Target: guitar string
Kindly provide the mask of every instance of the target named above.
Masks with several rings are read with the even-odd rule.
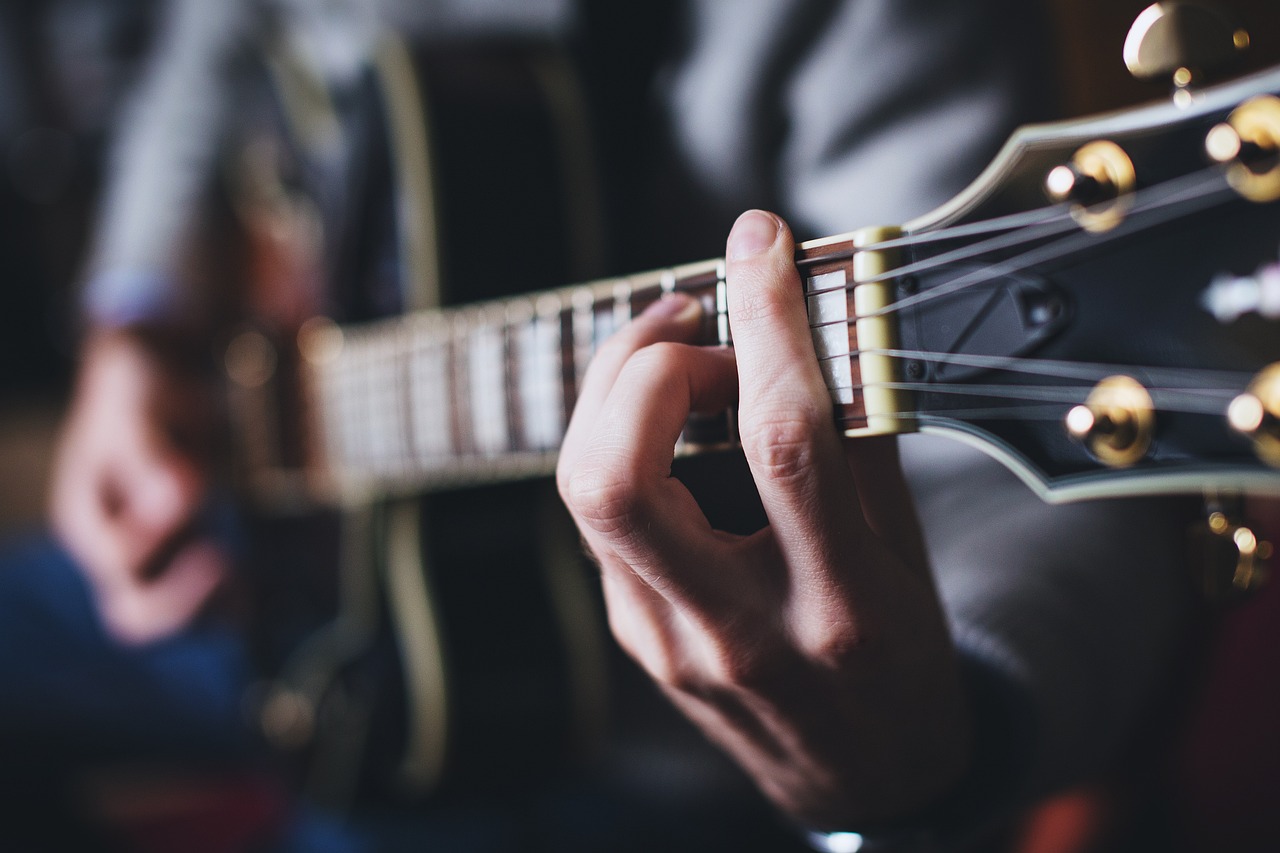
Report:
[[[1012,234],[1003,234],[994,241],[987,241],[884,272],[855,284],[868,283],[930,270],[955,262],[972,259],[991,252],[1045,239],[1064,230],[1074,230],[1080,226],[1068,215],[1069,205],[1059,204],[1033,210],[897,238],[862,247],[859,251],[875,250],[914,245],[997,231],[1019,230]],[[1179,202],[1176,193],[1188,191],[1179,184],[1198,178],[1202,183],[1191,186],[1191,190],[1204,189],[1204,177],[1220,178],[1220,170],[1212,168],[1134,192],[1134,196],[1143,200],[1128,213],[1130,219],[1147,211]],[[848,259],[854,251],[846,250],[818,257],[796,260],[799,265],[810,266],[833,260]],[[366,328],[387,325],[403,325],[412,315],[365,324]],[[475,306],[458,306],[431,313],[443,316],[475,310]],[[878,313],[886,313],[908,307],[915,302],[901,299]],[[836,290],[849,290],[854,284],[810,291],[807,295],[814,296]],[[1166,190],[1171,197],[1164,199],[1147,200],[1158,190]],[[937,291],[937,287],[915,296],[915,300],[932,295]],[[1091,239],[1108,238],[1113,235],[1086,234]],[[1212,190],[1215,184],[1226,185],[1215,179],[1207,189]],[[505,322],[483,325],[506,326]],[[452,337],[446,330],[441,337]]]
[[[1207,182],[1201,186],[1164,200],[1145,209],[1135,206],[1122,223],[1104,234],[1082,231],[1013,258],[987,267],[925,291],[899,300],[877,311],[866,313],[865,317],[884,316],[961,291],[1040,264],[1044,264],[1087,249],[1094,248],[1160,225],[1188,213],[1209,208],[1238,196],[1225,182]]]
[[[997,407],[898,412],[876,415],[877,418],[885,418],[898,421],[909,420],[927,421],[931,419],[976,420],[1016,420],[1063,421],[1063,412],[1060,406],[1031,406],[1018,407],[1006,406]],[[847,418],[837,418],[838,421],[851,421],[857,419]]]
[[[983,410],[1001,418],[1015,420],[1024,417],[1023,412],[1028,409],[1052,414],[1052,418],[1061,420],[1064,415],[1063,406],[1072,406],[1086,403],[1090,389],[1061,387],[955,386],[939,386],[922,383],[887,382],[836,386],[840,390],[854,390],[872,388],[884,388],[894,390],[921,390],[991,400],[1027,401],[1046,404],[1060,404],[1057,408],[1031,407],[1016,404],[994,407]],[[1223,415],[1229,395],[1223,395],[1219,389],[1177,389],[1149,388],[1153,411],[1192,414]],[[886,413],[884,417],[907,418],[930,415],[939,416],[953,416],[968,409],[927,409],[915,408]]]
[[[838,250],[821,255],[797,257],[796,264],[801,268],[848,260],[857,251],[878,251],[919,245],[981,235],[998,231],[1005,231],[1036,225],[1042,225],[1070,219],[1070,204],[1060,203],[1017,213],[1009,214],[954,226],[948,226],[932,231],[909,234],[885,240],[854,249],[850,248]]]
[[[870,283],[932,269],[923,264],[945,265],[956,260],[964,260],[999,249],[1014,248],[1021,243],[1044,239],[1059,233],[1079,231],[1080,224],[1070,213],[1072,205],[1060,204],[973,224],[977,226],[1010,220],[1009,228],[979,228],[975,233],[991,230],[1009,230],[1015,227],[1013,220],[1020,216],[1027,216],[1029,221],[1022,231],[1032,230],[1031,225],[1041,226],[1029,235],[1016,231],[986,242],[960,248],[955,251],[884,271],[853,284]],[[1127,213],[1127,217],[1181,201],[1179,194],[1190,192],[1194,195],[1204,188],[1226,188],[1220,167],[1210,167],[1134,191],[1130,196],[1133,202]],[[915,245],[954,237],[949,228],[937,231],[906,235],[856,250],[851,249],[825,256],[815,261],[846,260],[856,252]],[[813,295],[849,288],[842,285],[809,292]],[[966,226],[954,226],[956,232],[963,231]]]
[[[834,292],[847,292],[859,285],[928,272],[954,264],[976,259],[995,252],[1013,249],[1030,243],[1047,239],[1063,233],[1072,233],[1078,231],[1080,225],[1068,215],[1051,218],[1020,229],[1009,231],[983,241],[954,249],[929,258],[899,266],[855,282],[846,282],[828,287],[807,290],[805,296],[812,297]],[[854,254],[850,251],[842,254],[846,260]]]
[[[839,390],[863,390],[869,388],[884,388],[892,390],[925,391],[932,393],[1014,400],[1034,400],[1040,402],[1083,403],[1092,389],[1086,386],[1014,386],[992,385],[940,385],[929,383],[903,382],[872,382],[835,386]],[[1230,399],[1233,395],[1222,388],[1150,387],[1146,389],[1156,407],[1182,411],[1217,412],[1218,408],[1208,409],[1202,407]]]
[[[1069,201],[1045,206],[1031,210],[923,232],[906,234],[860,247],[841,250],[824,255],[797,259],[797,265],[814,265],[848,259],[858,251],[880,251],[894,248],[907,247],[1037,224],[1046,224],[1064,220],[1078,226],[1070,211],[1077,206]],[[1129,197],[1136,199],[1155,194],[1156,189],[1168,188],[1175,192],[1178,184],[1193,183],[1204,176],[1222,176],[1222,166],[1210,165],[1198,171],[1133,191]],[[874,281],[906,274],[898,270],[890,270],[865,281]]]
[[[1069,253],[1084,241],[1094,244],[1120,236],[1167,221],[1168,217],[1152,215],[1180,203],[1202,200],[1212,201],[1212,193],[1226,189],[1220,181],[1205,181],[1201,172],[1175,182],[1170,182],[1140,192],[1141,199],[1128,213],[1124,232],[1100,235],[1084,232],[1023,254],[976,274],[969,274],[894,303],[871,316],[889,313],[1006,275],[1036,263],[1043,263]],[[883,273],[869,280],[873,281],[925,271],[1019,245],[1042,240],[1078,226],[1064,211],[1066,206],[1059,205],[977,223],[885,241],[862,249],[887,248],[1013,229],[1017,230],[980,243]],[[397,354],[380,347],[379,354],[391,361]],[[920,384],[935,392],[940,390],[938,385]],[[1143,218],[1140,229],[1132,224],[1139,216]],[[806,260],[809,265],[821,262],[821,257]],[[824,291],[818,290],[808,295],[817,295]],[[929,355],[917,352],[916,357]],[[935,354],[941,359],[947,354]]]
[[[987,355],[896,349],[863,349],[823,356],[817,359],[822,362],[865,354],[877,354],[906,361],[914,360],[953,364],[957,366],[1033,374],[1068,379],[1096,381],[1117,373],[1138,374],[1151,383],[1175,384],[1181,380],[1192,378],[1201,383],[1207,383],[1223,389],[1242,388],[1254,375],[1247,371],[1237,371],[1143,365],[1132,365]]]
[[[1066,238],[1049,243],[891,303],[883,308],[860,316],[866,318],[886,315],[1018,272],[1031,266],[1045,263],[1087,248],[1092,248],[1164,223],[1177,216],[1237,197],[1218,172],[1208,170],[1140,191],[1143,199],[1136,201],[1119,225],[1105,233],[1082,231],[1074,220],[1016,231],[928,259],[892,269],[864,280],[811,291],[805,295],[812,297],[830,292],[849,291],[862,284],[928,271],[964,260],[971,260],[986,254],[1044,240],[1066,231],[1070,232]],[[844,319],[810,325],[814,327],[852,321]]]
[[[907,235],[867,246],[861,250],[890,248],[1018,228],[992,239],[885,272],[853,284],[811,291],[806,295],[815,296],[835,290],[848,290],[857,285],[931,270],[1023,244],[1043,240],[1065,231],[1072,231],[1079,226],[1068,214],[1069,205],[1060,204],[916,235]],[[1048,245],[1061,247],[1055,252],[1047,251],[1042,257],[1027,253],[991,267],[942,284],[863,316],[872,317],[890,313],[1010,274],[1035,263],[1042,263],[1071,252],[1080,239],[1063,246],[1061,241]],[[1197,178],[1201,182],[1188,188],[1206,194],[1222,181],[1203,181],[1206,174],[1216,177],[1220,174],[1215,168],[1206,170],[1134,193],[1144,199],[1128,213],[1130,218],[1179,202],[1178,192],[1188,192],[1181,185]],[[807,266],[852,256],[853,251],[842,251],[797,262]],[[1119,235],[1098,235],[1087,232],[1074,235],[1088,242]],[[1164,190],[1167,198],[1150,199],[1155,190]],[[826,323],[811,324],[811,328],[852,321],[839,320]],[[395,359],[399,353],[384,350],[386,359]],[[445,309],[444,315],[469,309],[465,306],[458,309]],[[399,325],[405,318],[393,318],[385,322]],[[506,327],[509,323],[501,322],[492,325]],[[1145,227],[1160,223],[1151,221]]]

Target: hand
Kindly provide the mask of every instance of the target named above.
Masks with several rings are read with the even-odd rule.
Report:
[[[588,371],[562,450],[558,486],[600,568],[611,628],[622,646],[641,663],[679,707],[743,766],[776,804],[811,826],[838,829],[902,817],[926,807],[955,784],[968,763],[969,722],[956,659],[934,590],[912,504],[890,439],[866,439],[843,444],[835,428],[830,400],[813,350],[789,230],[775,216],[753,211],[740,218],[728,241],[729,306],[735,350],[690,346],[699,326],[699,308],[689,297],[673,296],[659,302],[603,346]],[[670,473],[674,444],[690,412],[723,410],[737,401],[743,448],[770,524],[748,537],[713,530],[690,493]]]
[[[83,569],[108,632],[124,642],[139,643],[164,637],[187,625],[228,577],[227,557],[215,543],[196,535],[195,521],[205,499],[206,477],[203,449],[211,417],[205,389],[173,372],[138,336],[109,330],[91,335],[84,348],[80,375],[55,462],[51,500],[51,517],[54,530]]]

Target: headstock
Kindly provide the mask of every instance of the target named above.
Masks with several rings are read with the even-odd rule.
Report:
[[[982,447],[1009,465],[1047,499],[1225,489],[1280,493],[1280,359],[1280,68],[1210,89],[1181,88],[1174,101],[1079,121],[1021,129],[979,180],[940,211],[905,226],[897,287],[899,389],[911,394],[912,416],[923,430],[945,432]]]

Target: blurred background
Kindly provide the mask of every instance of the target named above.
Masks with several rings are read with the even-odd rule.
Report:
[[[42,527],[56,433],[71,391],[80,325],[79,295],[110,159],[111,141],[148,58],[166,0],[1,0],[0,5],[0,365],[0,536]],[[614,746],[615,760],[594,790],[546,780],[519,763],[485,765],[491,777],[511,773],[502,785],[479,787],[469,782],[423,809],[421,792],[406,797],[375,777],[394,761],[378,756],[317,774],[315,760],[233,786],[231,810],[250,826],[276,812],[305,813],[279,779],[312,781],[307,797],[323,814],[287,842],[305,850],[416,849],[435,842],[449,849],[517,849],[567,849],[581,850],[712,849],[801,849],[791,834],[732,769],[712,754],[635,675],[611,645],[604,651],[627,717],[643,719],[651,732]],[[1059,116],[1071,116],[1165,96],[1165,91],[1131,81],[1119,60],[1125,31],[1145,3],[1057,0],[1048,7],[1058,52]],[[96,801],[127,824],[148,827],[121,848],[156,850],[239,850],[236,840],[194,846],[182,816],[222,814],[227,791],[175,783],[169,773],[144,779],[114,776]],[[526,280],[519,291],[554,285],[583,277],[714,255],[719,249],[716,238],[681,241],[682,257],[648,257],[632,246],[609,244],[608,261],[550,259],[541,279]],[[493,497],[454,496],[452,505],[429,507],[437,525],[461,527],[463,515],[497,511],[518,515],[531,497],[518,491]],[[446,51],[423,60],[423,67],[447,68],[433,95],[466,121],[468,102],[458,81],[486,80]],[[1255,26],[1254,66],[1279,58],[1274,0],[1243,0],[1230,4]],[[654,59],[641,51],[619,58],[614,76],[593,82],[597,86],[635,87]],[[636,180],[624,167],[631,124],[613,128],[613,161],[600,164],[608,181]],[[616,29],[636,28],[635,43],[659,36],[605,2],[584,4],[592,15],[617,15]],[[299,619],[295,640],[320,623],[334,607],[332,591],[315,593],[316,613]],[[339,697],[380,720],[387,713],[380,701],[360,706],[361,683]],[[299,526],[283,540],[326,549],[333,543]],[[368,835],[328,821],[330,815],[354,813],[363,814]],[[481,231],[494,210],[483,203],[460,213]],[[478,282],[471,296],[497,294],[509,281]],[[268,642],[267,666],[281,667],[288,655]],[[436,144],[464,148],[471,144],[465,133],[451,140],[446,131]],[[296,577],[287,570],[274,595],[286,598]],[[554,740],[535,744],[534,759],[565,745]],[[486,250],[483,241],[454,252],[464,260]],[[688,821],[680,831],[654,829],[663,822]],[[390,695],[399,698],[406,687],[392,676]],[[493,538],[490,527],[479,524],[473,538]],[[341,722],[329,735],[341,743],[347,730]],[[732,838],[719,836],[717,828],[733,825]],[[546,244],[535,234],[526,234],[533,246]],[[706,232],[724,233],[718,220]],[[503,805],[492,810],[495,789]]]
[[[76,294],[105,167],[110,137],[117,115],[147,56],[159,3],[154,0],[9,0],[0,6],[0,267],[5,272],[0,288],[0,484],[0,526],[36,525],[43,514],[47,473],[57,419],[69,389],[76,339]]]

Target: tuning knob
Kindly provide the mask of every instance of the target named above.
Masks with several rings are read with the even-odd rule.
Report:
[[[1275,363],[1261,370],[1244,392],[1233,399],[1227,410],[1227,419],[1232,428],[1251,439],[1258,457],[1272,467],[1280,467],[1280,363]]]
[[[1170,79],[1175,87],[1174,99],[1180,106],[1190,102],[1190,88],[1200,83],[1207,75],[1227,70],[1239,60],[1250,44],[1249,33],[1218,7],[1174,0],[1165,0],[1148,7],[1138,15],[1130,29],[1123,50],[1124,61],[1131,74],[1142,81]]]
[[[1211,159],[1226,166],[1227,180],[1242,196],[1254,201],[1265,202],[1280,199],[1280,99],[1268,95],[1250,99],[1233,111],[1226,121],[1213,127],[1206,136],[1205,147]]]
[[[1108,230],[1121,222],[1132,201],[1131,195],[1136,185],[1136,174],[1131,160],[1122,148],[1107,140],[1097,140],[1080,147],[1068,163],[1057,166],[1047,174],[1044,188],[1047,196],[1056,203],[1070,203],[1073,217],[1087,230],[1098,232]]]
[[[1115,375],[1102,380],[1090,393],[1085,403],[1070,410],[1066,417],[1066,427],[1069,434],[1089,449],[1092,454],[1109,467],[1127,467],[1141,460],[1149,450],[1154,432],[1154,406],[1150,395],[1140,383],[1126,375]]]

